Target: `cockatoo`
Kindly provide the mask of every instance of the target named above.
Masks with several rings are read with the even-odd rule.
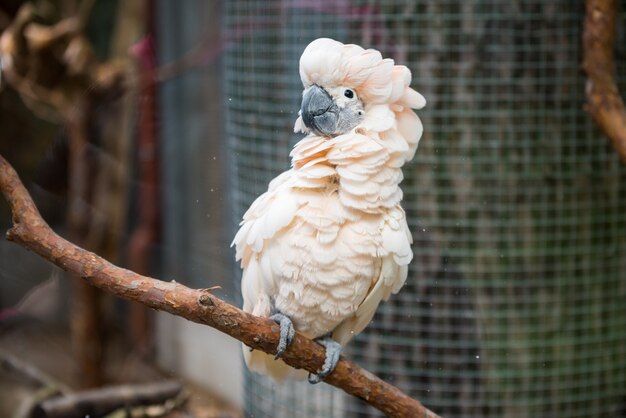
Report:
[[[279,381],[288,378],[304,378],[307,372],[291,368],[279,359],[293,337],[294,329],[326,347],[326,362],[318,374],[308,376],[311,383],[322,381],[334,368],[344,345],[369,324],[380,302],[399,290],[405,282],[412,255],[412,240],[401,204],[402,194],[399,184],[403,178],[401,167],[414,156],[423,129],[420,120],[412,109],[419,109],[426,105],[424,97],[410,87],[411,74],[408,68],[383,58],[378,51],[325,38],[312,41],[305,49],[300,60],[300,74],[304,89],[301,108],[293,130],[307,134],[291,151],[292,167],[271,181],[267,191],[256,199],[245,214],[233,242],[243,270],[241,285],[244,311],[258,316],[271,318],[280,324],[281,336],[275,357],[244,348],[244,357],[249,369],[270,376]]]

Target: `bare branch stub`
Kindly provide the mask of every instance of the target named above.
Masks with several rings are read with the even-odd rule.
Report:
[[[7,233],[8,239],[32,251],[67,271],[77,274],[92,285],[114,295],[141,303],[151,308],[168,312],[195,322],[210,326],[233,337],[254,349],[275,355],[279,336],[279,326],[271,320],[253,316],[223,301],[205,290],[195,290],[174,282],[166,282],[144,276],[116,266],[98,256],[75,245],[57,235],[41,217],[33,201],[14,170],[6,160],[0,156],[0,187],[12,210],[14,225]],[[324,381],[362,399],[388,416],[401,418],[410,417],[439,418],[436,414],[392,385],[385,382],[343,357],[333,372]],[[297,334],[292,344],[283,355],[283,360],[289,365],[315,373],[321,368],[325,357],[324,348],[309,339]]]
[[[586,101],[585,109],[610,140],[614,148],[618,153],[622,161],[626,164],[626,108],[619,92],[615,79],[614,44],[618,11],[617,0],[587,0],[583,39],[583,61],[582,68],[588,77],[586,85]]]

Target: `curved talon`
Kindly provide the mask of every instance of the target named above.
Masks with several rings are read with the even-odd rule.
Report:
[[[291,343],[295,335],[295,332],[292,321],[285,314],[277,313],[269,317],[280,325],[280,338],[279,343],[277,347],[277,352],[274,359],[279,359],[282,355],[285,350]]]
[[[326,348],[326,354],[325,361],[322,367],[322,370],[315,374],[309,373],[308,378],[309,383],[316,384],[324,380],[334,369],[339,360],[342,349],[342,346],[337,342],[328,337],[317,340],[315,340]]]
[[[307,379],[310,384],[316,384],[321,382],[323,380],[319,377],[320,376],[315,374],[309,373]]]

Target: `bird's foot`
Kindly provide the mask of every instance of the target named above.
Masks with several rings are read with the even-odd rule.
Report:
[[[322,370],[315,374],[309,374],[308,379],[309,383],[316,384],[324,380],[334,369],[340,357],[343,346],[329,337],[325,337],[317,340],[315,340],[326,348],[326,354],[325,361],[322,367]]]
[[[291,343],[295,335],[295,331],[291,319],[285,315],[281,313],[276,313],[269,317],[280,325],[280,338],[279,343],[277,347],[277,352],[274,359],[279,359],[282,355],[285,350]]]

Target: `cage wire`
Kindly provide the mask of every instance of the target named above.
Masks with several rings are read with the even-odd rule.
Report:
[[[223,33],[228,44],[224,59],[227,140],[231,154],[234,212],[236,221],[276,174],[289,167],[288,152],[301,135],[291,134],[301,99],[298,59],[306,44],[319,36],[375,48],[413,70],[413,86],[427,98],[427,108],[418,112],[426,128],[414,162],[404,168],[404,202],[414,239],[415,256],[405,288],[382,305],[370,326],[348,346],[346,354],[367,369],[395,385],[445,417],[626,417],[626,171],[607,141],[583,111],[585,77],[580,71],[584,1],[494,0],[319,1],[309,0],[275,1],[231,0],[225,3]],[[260,375],[245,374],[245,409],[248,417],[366,417],[382,415],[364,403],[326,385],[293,384],[277,385]],[[623,13],[617,41],[618,74],[625,74],[626,40]],[[621,78],[621,91],[626,92],[626,77]]]

